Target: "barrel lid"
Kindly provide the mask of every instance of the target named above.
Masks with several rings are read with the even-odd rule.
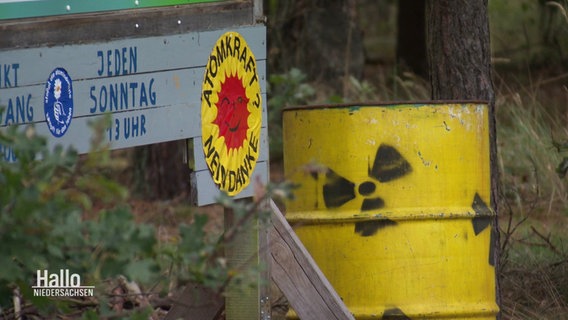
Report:
[[[479,104],[488,105],[490,101],[480,100],[429,100],[425,101],[391,101],[351,103],[331,104],[302,105],[300,106],[290,106],[283,109],[283,112],[295,110],[313,110],[317,109],[340,108],[345,108],[374,107],[388,108],[391,107],[395,108],[398,107],[417,107],[438,105],[459,104]]]

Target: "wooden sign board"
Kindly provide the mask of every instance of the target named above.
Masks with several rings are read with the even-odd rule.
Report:
[[[38,134],[47,137],[49,146],[72,146],[81,153],[89,152],[92,132],[88,124],[110,114],[112,119],[105,136],[112,150],[175,140],[196,138],[201,136],[201,93],[206,64],[215,43],[227,30],[212,30],[174,35],[118,40],[106,42],[8,50],[0,51],[0,105],[4,108],[0,115],[0,130],[13,126],[26,126],[33,123]],[[266,29],[261,24],[234,28],[247,42],[256,57],[262,101],[266,101]],[[205,163],[201,141],[197,139],[195,149],[195,172],[198,206],[214,202],[219,192]],[[266,109],[263,105],[260,150],[253,180],[258,176],[265,184],[268,180],[268,145],[266,129]],[[15,157],[11,151],[1,147],[4,152],[3,161],[16,161]],[[71,96],[72,106],[59,102],[66,93]],[[252,196],[251,187],[238,194],[236,198]]]
[[[225,110],[211,122],[219,125],[225,139],[242,126],[236,125],[247,116],[247,140],[242,138],[243,129],[237,140],[253,148],[254,153],[246,153],[248,186],[232,196],[236,198],[252,197],[255,180],[268,183],[268,146],[266,102],[266,29],[262,23],[262,0],[205,1],[195,0],[73,0],[28,0],[0,0],[0,106],[5,107],[0,114],[0,130],[15,127],[23,129],[33,124],[37,133],[47,138],[50,149],[57,145],[72,146],[81,153],[93,151],[90,145],[92,131],[87,124],[110,116],[112,122],[103,135],[112,150],[175,140],[193,140],[194,160],[193,184],[198,206],[214,203],[221,191],[212,178],[210,168],[217,163],[212,151],[205,157],[209,139],[203,139],[202,97],[207,97],[213,105],[215,95],[224,97],[237,87],[235,77],[219,90],[205,84],[226,82],[222,76],[215,80],[207,81],[207,71],[214,74],[220,60],[208,63],[225,55],[216,53],[217,42],[228,33],[247,43],[247,56],[243,54],[244,48],[240,47],[240,55],[233,54],[233,61],[246,60],[244,71],[249,78],[252,65],[257,81],[252,91],[242,82],[246,95],[252,104],[251,117],[241,109],[234,123],[231,110]],[[246,266],[259,267],[268,247],[266,229],[255,216],[247,227],[239,226],[239,235],[233,239],[227,255],[229,269],[235,270],[246,260]],[[227,319],[235,320],[264,319],[271,314],[266,309],[268,268],[259,277],[257,285],[244,290],[228,287],[225,311]],[[0,161],[17,161],[12,151],[0,146]],[[230,103],[216,104],[217,112],[228,105],[235,108],[242,101],[231,94]],[[228,212],[224,218],[229,227],[234,215]],[[7,10],[19,6],[26,6],[26,10]],[[250,53],[254,53],[255,60],[250,64]],[[237,51],[236,43],[232,42],[233,53]],[[238,149],[234,141],[229,147]],[[228,191],[234,190],[229,181]],[[228,50],[226,39],[223,47]],[[255,163],[253,171],[252,155]]]

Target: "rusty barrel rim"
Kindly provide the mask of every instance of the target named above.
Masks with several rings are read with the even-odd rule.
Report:
[[[315,110],[331,108],[336,109],[346,108],[373,107],[395,108],[428,106],[445,105],[476,104],[489,106],[490,102],[486,100],[426,100],[422,101],[400,101],[378,102],[363,102],[328,104],[304,105],[286,107],[282,109],[283,112],[297,110]]]

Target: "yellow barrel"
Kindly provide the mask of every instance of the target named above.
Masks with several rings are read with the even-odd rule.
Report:
[[[301,186],[295,191],[296,199],[287,204],[287,218],[308,250],[356,319],[495,319],[498,309],[495,298],[495,273],[493,257],[494,236],[491,225],[495,213],[490,208],[490,179],[488,109],[486,104],[477,102],[450,102],[434,104],[426,103],[288,108],[283,112],[284,140],[284,173]]]

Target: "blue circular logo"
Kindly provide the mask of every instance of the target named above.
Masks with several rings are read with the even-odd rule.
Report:
[[[56,68],[50,75],[46,83],[44,99],[44,111],[47,124],[50,131],[55,137],[60,137],[64,135],[68,129],[72,120],[73,110],[73,102],[72,81],[65,69],[61,68]]]

